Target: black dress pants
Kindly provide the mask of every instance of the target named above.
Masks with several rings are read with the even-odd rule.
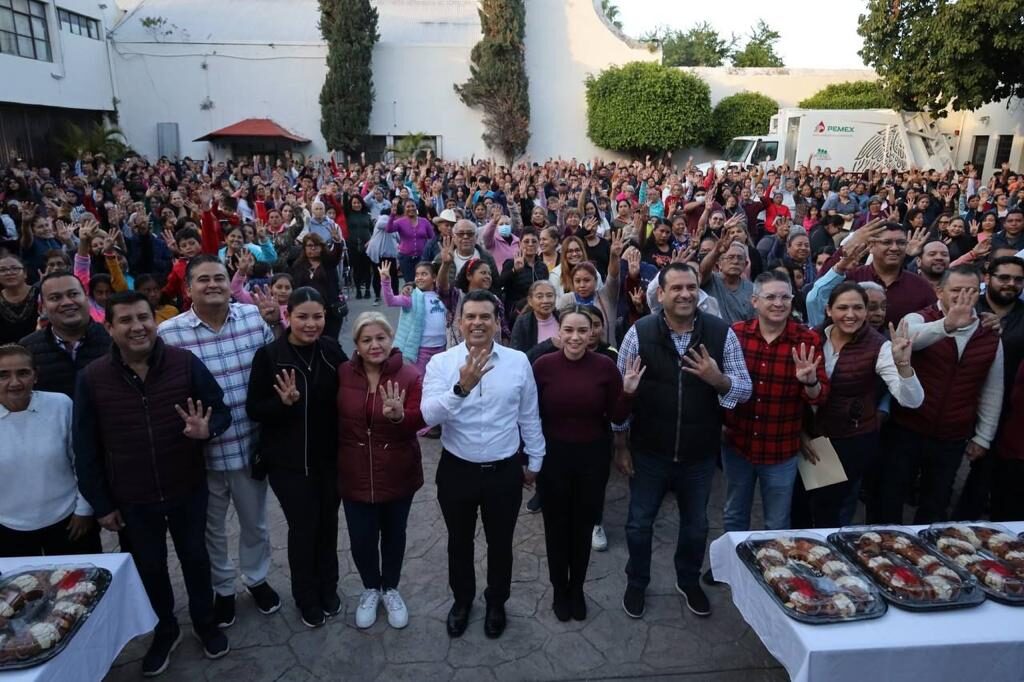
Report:
[[[69,538],[67,529],[71,516],[54,524],[40,529],[29,531],[20,531],[0,525],[0,557],[43,556],[89,554],[97,554],[102,552],[98,525],[94,524],[92,529],[82,537],[74,541]]]
[[[333,471],[311,471],[309,475],[299,470],[271,467],[268,473],[269,483],[279,501],[288,526],[288,559],[291,576],[292,595],[298,608],[319,608],[336,593],[339,576],[337,552],[339,497],[337,491],[337,477]]]
[[[475,597],[474,537],[476,532],[477,511],[479,510],[487,543],[487,586],[484,596],[488,604],[504,604],[509,598],[512,572],[513,552],[513,536],[522,499],[523,472],[516,456],[485,465],[468,462],[443,449],[436,476],[437,497],[448,531],[449,582],[457,605],[469,605]]]
[[[543,467],[538,478],[538,485],[543,498],[542,512],[545,530],[545,539],[551,584],[557,593],[566,594],[581,591],[585,581],[591,551],[592,531],[600,516],[605,487],[609,477],[609,444],[606,439],[586,444],[564,443],[548,439]]]
[[[791,527],[796,528],[830,528],[842,526],[841,513],[850,492],[858,487],[868,463],[879,447],[879,435],[876,430],[868,433],[845,438],[837,438],[830,440],[847,476],[847,481],[837,483],[810,491],[805,490],[801,478],[797,477],[795,485],[791,514]]]

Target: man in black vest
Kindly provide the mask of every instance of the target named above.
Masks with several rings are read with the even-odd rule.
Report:
[[[699,276],[688,264],[673,263],[660,272],[657,296],[664,312],[641,318],[627,333],[619,351],[618,366],[623,375],[638,354],[646,369],[634,401],[632,415],[628,423],[615,425],[616,466],[630,479],[630,501],[626,531],[629,559],[626,570],[629,582],[622,602],[627,615],[639,619],[644,614],[644,592],[650,581],[652,527],[666,491],[672,490],[677,496],[680,521],[675,557],[676,585],[693,614],[710,616],[710,605],[698,581],[705,551],[708,525],[706,511],[721,436],[722,408],[729,409],[751,397],[751,383],[737,337],[724,321],[698,311]]]
[[[92,361],[107,354],[110,348],[111,338],[102,325],[91,320],[88,298],[81,282],[71,272],[57,271],[44,276],[40,284],[42,307],[49,325],[45,328],[28,335],[19,342],[32,352],[37,372],[36,390],[62,393],[72,398],[77,374]]]
[[[174,599],[167,566],[166,534],[170,532],[180,562],[188,596],[193,632],[208,658],[219,658],[230,651],[226,637],[213,622],[210,562],[205,543],[207,496],[204,443],[226,431],[232,419],[217,381],[201,361],[188,351],[165,345],[157,336],[154,312],[148,299],[139,292],[122,292],[109,299],[105,322],[114,342],[109,354],[91,364],[79,377],[76,389],[73,434],[80,491],[91,505],[101,526],[112,531],[124,531],[130,538],[131,552],[158,620],[151,647],[143,660],[143,675],[156,676],[166,668],[171,653],[182,637],[174,612]]]

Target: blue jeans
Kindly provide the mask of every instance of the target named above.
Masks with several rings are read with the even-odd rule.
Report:
[[[420,261],[420,257],[415,255],[409,255],[399,254],[398,259],[398,263],[404,284],[412,284],[414,281],[416,264]]]
[[[765,528],[769,530],[789,529],[790,525],[790,512],[795,481],[798,469],[796,456],[778,464],[756,465],[751,463],[731,447],[722,444],[723,468],[727,483],[727,494],[723,518],[725,532],[750,530],[750,521],[755,485],[759,480],[762,500]]]
[[[679,515],[679,528],[674,559],[678,585],[685,586],[696,584],[699,577],[707,541],[708,524],[706,511],[716,462],[713,457],[701,460],[679,462],[653,455],[633,452],[634,476],[629,480],[630,496],[626,533],[629,558],[626,569],[629,586],[643,590],[649,584],[653,533],[652,528],[665,495],[671,490],[676,496]]]

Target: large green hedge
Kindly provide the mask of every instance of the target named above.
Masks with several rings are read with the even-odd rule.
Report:
[[[588,136],[595,144],[603,148],[637,154],[656,153],[697,146],[704,142],[711,123],[710,88],[700,77],[652,62],[634,62],[621,66],[613,66],[597,75],[588,77],[586,84]]]
[[[893,102],[889,95],[884,91],[881,81],[855,81],[832,84],[827,86],[812,96],[799,102],[799,107],[813,109],[856,109],[893,108]]]
[[[721,99],[713,111],[713,123],[708,142],[709,146],[723,150],[733,137],[745,135],[762,135],[768,133],[770,117],[778,112],[778,103],[771,98],[759,93],[751,92],[741,92]]]

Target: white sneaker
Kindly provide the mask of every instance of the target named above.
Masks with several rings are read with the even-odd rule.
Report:
[[[367,589],[362,592],[356,614],[356,624],[359,629],[366,629],[372,627],[376,622],[378,606],[381,598],[381,593],[375,589]]]
[[[408,611],[403,599],[396,589],[388,589],[383,595],[383,599],[386,607],[389,625],[394,628],[399,629],[406,627],[408,623]]]
[[[608,541],[603,526],[597,525],[593,527],[592,536],[592,549],[595,551],[606,551],[608,547]]]

